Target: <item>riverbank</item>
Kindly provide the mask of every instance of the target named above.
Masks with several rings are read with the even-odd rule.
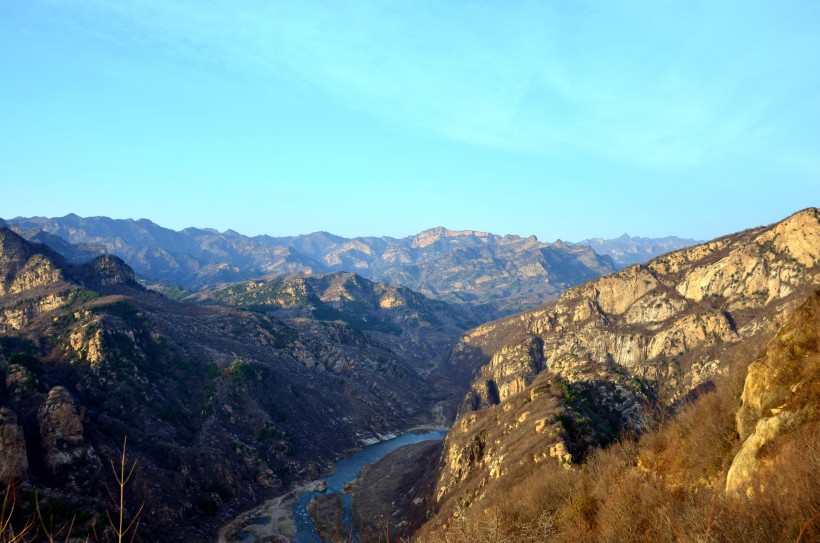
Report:
[[[218,531],[218,543],[270,543],[278,541],[298,541],[312,537],[313,528],[307,513],[307,506],[311,498],[323,492],[338,493],[344,494],[344,488],[358,477],[363,465],[375,463],[392,451],[402,446],[428,440],[442,440],[448,428],[436,426],[419,426],[411,429],[399,436],[372,444],[365,447],[349,457],[337,462],[331,475],[295,487],[287,493],[271,499],[239,515]],[[343,495],[346,522],[350,522],[351,495]]]
[[[245,543],[250,540],[259,543],[282,541],[290,541],[296,533],[295,523],[293,516],[293,503],[302,490],[298,488],[286,494],[272,499],[260,505],[237,516],[231,522],[220,529],[218,535],[217,543]],[[267,519],[267,522],[259,522]]]
[[[367,465],[361,472],[353,501],[353,523],[368,534],[367,540],[380,540],[397,541],[416,532],[421,525],[428,520],[434,502],[437,468],[443,445],[442,441],[426,441],[397,448],[375,463]]]
[[[296,487],[287,493],[273,498],[254,508],[242,513],[220,529],[218,533],[218,543],[247,543],[251,541],[258,543],[272,543],[292,540],[296,533],[293,505],[298,497],[304,492],[322,491],[326,486],[323,480],[317,480]]]

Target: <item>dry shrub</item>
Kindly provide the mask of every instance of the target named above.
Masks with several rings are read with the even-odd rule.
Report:
[[[607,542],[634,542],[645,541],[662,542],[675,540],[670,514],[675,508],[674,499],[659,489],[633,470],[625,473],[619,480],[617,485],[612,486],[603,501],[597,516],[598,535],[597,540]]]
[[[733,423],[731,395],[720,390],[704,395],[663,426],[645,434],[640,440],[624,439],[606,449],[593,452],[582,467],[569,470],[550,464],[539,464],[528,474],[486,489],[485,497],[474,504],[447,528],[440,526],[420,537],[418,541],[441,543],[532,543],[539,541],[576,542],[751,542],[796,541],[803,529],[802,542],[820,541],[820,517],[810,521],[820,510],[820,423],[816,422],[784,436],[766,452],[768,467],[759,474],[753,495],[725,496],[723,490],[727,470],[739,444]]]
[[[650,470],[654,476],[664,479],[670,488],[686,486],[709,486],[716,478],[720,478],[730,462],[738,443],[734,417],[731,410],[727,409],[725,397],[719,393],[709,392],[687,407],[670,423],[649,432],[641,438],[638,453],[643,466]]]

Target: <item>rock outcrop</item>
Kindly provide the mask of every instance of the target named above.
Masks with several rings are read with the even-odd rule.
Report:
[[[104,255],[84,264],[74,265],[45,245],[29,242],[7,228],[0,228],[0,333],[23,329],[37,320],[38,316],[68,305],[78,297],[84,289],[105,289],[113,293],[117,288],[126,286],[131,289],[142,289],[135,280],[134,272],[118,257]]]
[[[5,481],[23,478],[27,475],[28,467],[28,461],[25,441],[22,428],[18,425],[17,416],[12,410],[5,408],[0,408],[0,481]]]
[[[762,451],[765,446],[773,444],[787,431],[803,423],[819,420],[818,407],[820,403],[820,291],[813,296],[794,313],[769,345],[764,356],[749,366],[742,395],[742,405],[736,416],[738,433],[744,441],[741,449],[735,457],[727,475],[726,492],[732,492],[751,489],[755,475],[767,461]]]
[[[97,470],[101,465],[99,458],[92,447],[85,442],[83,425],[80,412],[72,395],[63,386],[56,386],[49,391],[45,402],[38,411],[38,420],[45,463],[50,471],[54,474],[67,474],[73,477],[79,473],[80,468],[85,469],[89,467]]]

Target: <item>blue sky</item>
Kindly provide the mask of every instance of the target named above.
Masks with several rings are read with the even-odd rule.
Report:
[[[538,236],[541,240],[672,234],[703,239],[778,220],[801,208],[820,205],[820,3],[809,1],[678,2],[452,1],[376,1],[82,0],[74,1],[0,0],[0,217],[76,214],[148,219],[175,229],[193,226],[282,235],[324,230],[343,235],[408,235],[433,226]]]

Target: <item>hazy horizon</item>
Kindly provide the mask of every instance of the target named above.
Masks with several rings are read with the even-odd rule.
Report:
[[[287,237],[324,233],[339,237],[348,238],[386,237],[398,239],[410,237],[425,231],[441,228],[451,231],[469,231],[482,232],[502,236],[512,235],[513,236],[528,237],[536,234],[530,234],[511,232],[491,232],[470,228],[457,229],[442,224],[434,226],[430,226],[414,232],[409,232],[403,235],[393,236],[382,234],[366,234],[350,236],[343,236],[335,232],[326,230],[317,230],[281,235],[268,233],[252,234],[247,234],[230,227],[222,230],[205,225],[199,226],[189,226],[177,229],[169,228],[179,232],[190,228],[204,230],[213,230],[222,234],[230,231],[250,237],[258,236]],[[138,222],[142,220],[147,220],[160,227],[168,228],[168,226],[146,217],[111,217],[106,215],[84,216],[70,212],[64,215],[48,217],[43,215],[4,217],[0,216],[0,220],[4,220],[12,223],[16,220],[37,218],[58,219],[71,215],[75,215],[83,219],[90,219],[99,217],[112,219]],[[550,243],[558,241],[573,243],[591,239],[615,239],[625,235],[634,238],[647,238],[651,237],[627,232],[608,238],[598,236],[581,239],[564,239],[560,238],[546,239],[536,236],[539,241]],[[660,236],[652,236],[653,238],[680,237],[673,233]],[[708,241],[706,240],[694,240],[698,241]]]

